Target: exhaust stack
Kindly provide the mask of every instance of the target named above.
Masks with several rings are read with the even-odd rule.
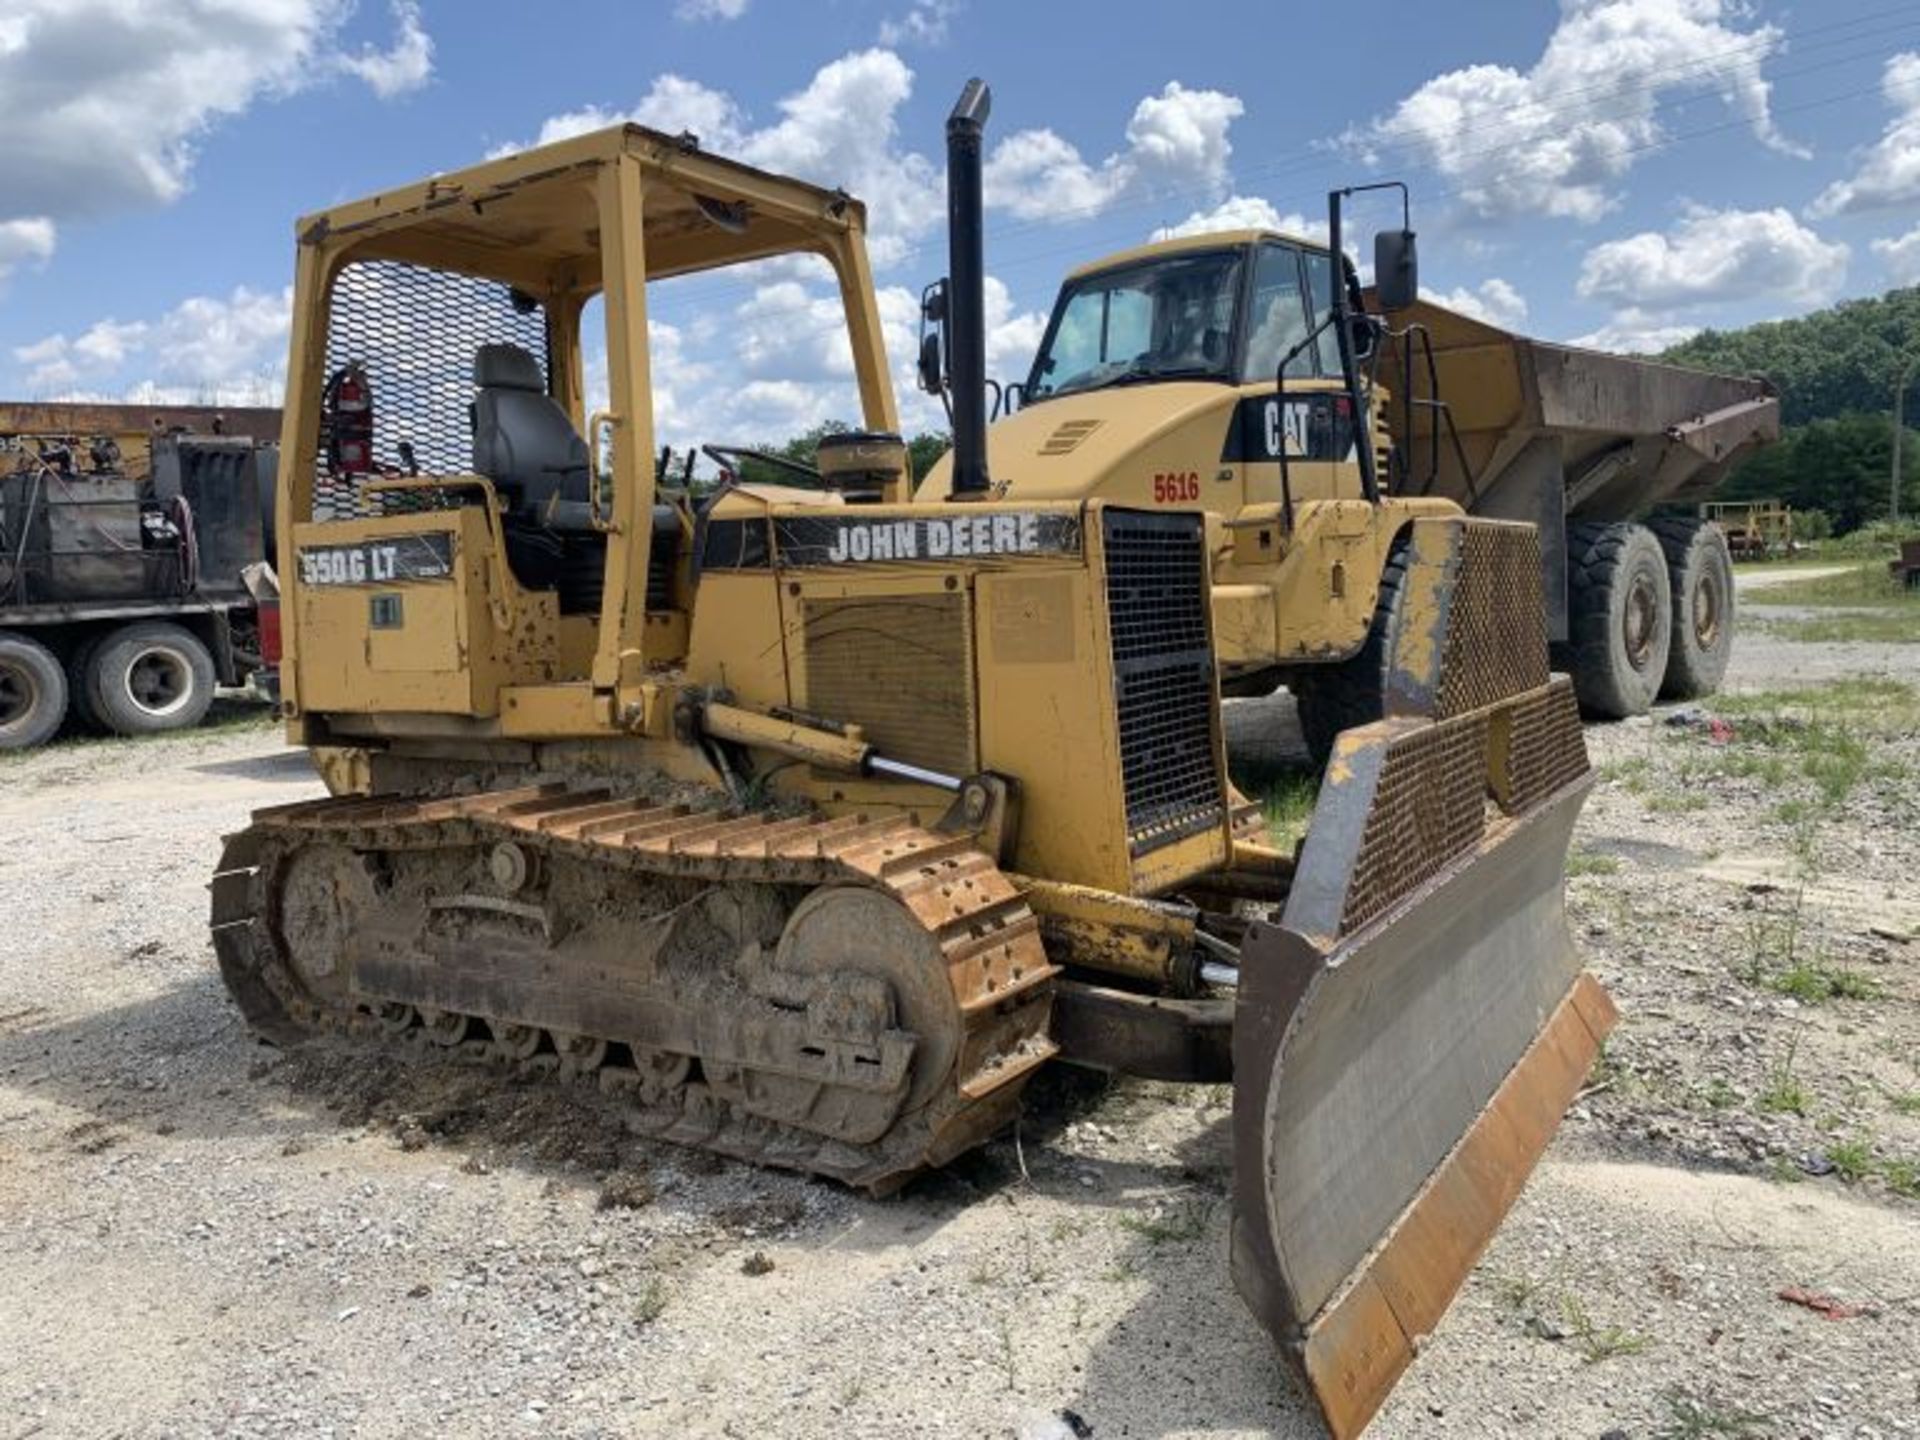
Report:
[[[947,121],[950,282],[947,325],[950,339],[953,463],[950,500],[981,499],[992,486],[987,463],[982,174],[982,139],[991,104],[991,91],[981,79],[969,79]]]

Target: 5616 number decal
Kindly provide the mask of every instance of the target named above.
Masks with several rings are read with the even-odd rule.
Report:
[[[1199,476],[1196,472],[1155,473],[1153,484],[1153,498],[1155,503],[1174,504],[1199,500],[1201,492]]]

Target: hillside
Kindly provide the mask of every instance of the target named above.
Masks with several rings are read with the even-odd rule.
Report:
[[[1920,357],[1920,287],[1910,287],[1875,298],[1848,301],[1808,316],[1727,331],[1707,330],[1660,357],[1687,366],[1767,377],[1779,388],[1785,432],[1781,443],[1748,460],[1722,490],[1726,498],[1779,498],[1800,509],[1825,511],[1840,534],[1887,515],[1892,442],[1892,392],[1903,364]],[[1920,417],[1920,367],[1916,367],[1914,386],[1909,389],[1902,457],[1902,514],[1920,513],[1920,437],[1912,426]]]

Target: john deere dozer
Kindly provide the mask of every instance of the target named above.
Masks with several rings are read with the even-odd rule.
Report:
[[[1608,999],[1580,970],[1562,910],[1568,836],[1590,778],[1570,686],[1549,674],[1541,611],[1533,530],[1469,518],[1445,502],[1352,501],[1289,542],[1302,624],[1324,612],[1365,625],[1390,551],[1405,571],[1386,717],[1341,735],[1304,845],[1281,854],[1225,777],[1205,517],[1087,500],[995,502],[985,465],[979,173],[987,92],[974,81],[948,121],[956,460],[947,494],[913,502],[855,200],[706,155],[687,139],[620,127],[441,176],[301,220],[280,494],[288,733],[319,756],[336,798],[263,812],[228,842],[213,884],[212,931],[225,982],[256,1029],[279,1044],[325,1035],[481,1057],[624,1094],[636,1124],[666,1139],[886,1192],[1004,1127],[1034,1070],[1053,1059],[1235,1087],[1232,1274],[1337,1436],[1365,1427],[1513,1201],[1612,1021]],[[830,446],[819,472],[696,495],[657,484],[648,354],[648,281],[801,253],[823,256],[838,278],[867,430]],[[609,408],[586,414],[581,332],[604,314]]]

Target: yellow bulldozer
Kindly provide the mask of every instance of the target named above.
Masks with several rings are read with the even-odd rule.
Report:
[[[1420,297],[1406,187],[1389,181],[1330,194],[1327,244],[1258,229],[1175,237],[1090,262],[1065,278],[1028,377],[998,389],[988,449],[1003,499],[1099,498],[1151,508],[1204,508],[1223,522],[1214,539],[1216,631],[1224,682],[1234,694],[1263,694],[1284,682],[1295,696],[1308,749],[1323,760],[1339,731],[1383,715],[1402,567],[1389,564],[1377,594],[1357,579],[1358,567],[1312,573],[1291,562],[1291,550],[1342,524],[1329,501],[1409,517],[1437,498],[1444,511],[1533,523],[1542,547],[1539,591],[1556,668],[1571,674],[1584,710],[1603,719],[1644,713],[1657,697],[1690,698],[1716,690],[1730,657],[1735,627],[1731,559],[1724,530],[1683,508],[1709,494],[1737,461],[1779,437],[1779,401],[1768,383],[1529,339]],[[1376,237],[1375,285],[1365,290],[1341,243],[1346,204],[1359,192],[1397,190],[1402,224]],[[941,283],[923,301],[922,386],[946,393]],[[944,465],[929,473],[921,495],[944,494],[950,477]]]
[[[261,812],[226,844],[212,886],[212,938],[227,987],[264,1038],[442,1049],[623,1094],[636,1125],[667,1140],[886,1192],[1001,1131],[1037,1068],[1057,1060],[1168,1080],[1233,1084],[1232,1278],[1335,1436],[1359,1433],[1434,1327],[1547,1143],[1614,1017],[1567,932],[1563,874],[1571,829],[1591,779],[1570,683],[1549,673],[1534,530],[1431,499],[1354,498],[1286,536],[1275,583],[1296,587],[1283,623],[1333,655],[1370,613],[1388,558],[1403,571],[1384,716],[1340,734],[1305,841],[1283,852],[1226,776],[1207,516],[1078,497],[1000,500],[987,465],[979,163],[989,95],[972,81],[948,120],[954,461],[943,493],[912,496],[855,199],[708,155],[688,138],[617,127],[396,189],[301,219],[279,495],[286,724],[330,776],[333,798]],[[825,257],[838,279],[866,428],[827,446],[819,472],[693,494],[656,474],[647,318],[649,282],[801,253]],[[604,324],[609,398],[589,414],[582,349],[592,316]]]

